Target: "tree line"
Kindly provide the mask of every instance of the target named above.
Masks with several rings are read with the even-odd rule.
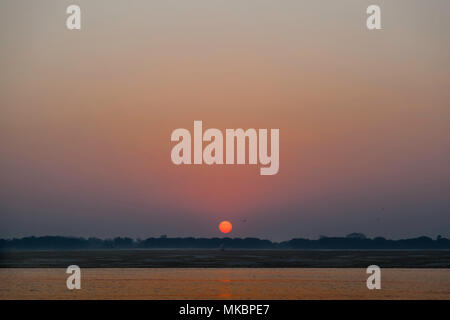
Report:
[[[390,240],[382,237],[368,238],[358,232],[342,237],[332,237],[322,236],[316,240],[297,238],[288,241],[278,242],[256,238],[208,238],[178,237],[170,238],[165,236],[148,238],[143,240],[126,237],[118,237],[109,239],[56,236],[27,237],[10,239],[0,239],[0,250],[71,250],[94,249],[187,249],[304,249],[428,249],[450,249],[450,239],[439,236],[435,239],[425,236],[415,238],[396,240]]]

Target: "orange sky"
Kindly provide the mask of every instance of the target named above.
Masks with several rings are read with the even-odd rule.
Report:
[[[314,237],[320,234],[339,235],[355,231],[392,237],[447,234],[450,221],[448,195],[443,191],[449,188],[450,78],[449,2],[443,1],[381,1],[383,30],[371,32],[365,29],[365,9],[369,1],[287,1],[282,4],[271,1],[214,1],[199,0],[188,3],[134,1],[132,5],[117,1],[77,1],[82,9],[82,31],[65,30],[65,9],[70,1],[30,3],[26,1],[8,1],[0,5],[1,68],[0,87],[1,194],[4,206],[0,220],[0,236],[55,234],[106,236],[124,235],[145,237],[166,234],[170,236],[217,236],[217,222],[226,219],[233,223],[232,236],[254,236],[281,239],[297,236]],[[259,166],[174,166],[170,159],[170,133],[177,128],[193,129],[193,120],[202,120],[204,128],[280,128],[280,172],[274,176],[259,176]]]

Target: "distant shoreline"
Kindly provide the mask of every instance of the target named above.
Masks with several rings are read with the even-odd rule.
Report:
[[[29,237],[9,239],[0,239],[0,251],[9,250],[87,250],[95,249],[100,250],[135,249],[244,249],[248,250],[257,249],[282,249],[321,250],[438,250],[450,249],[450,239],[440,236],[435,239],[424,236],[408,239],[392,240],[381,237],[367,238],[363,233],[352,233],[344,237],[328,237],[324,236],[316,240],[297,238],[281,242],[273,242],[267,239],[251,238],[206,238],[180,237],[170,238],[164,235],[157,238],[152,237],[143,240],[124,237],[109,239],[56,236]]]
[[[119,250],[110,249],[106,250],[86,250],[0,251],[0,268],[65,268],[73,263],[83,268],[365,268],[373,264],[386,268],[450,268],[450,250],[290,250],[286,249],[282,250],[271,249],[267,250],[241,250],[167,249],[155,249],[149,250],[135,249]]]

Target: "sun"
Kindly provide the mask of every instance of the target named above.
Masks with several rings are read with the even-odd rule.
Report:
[[[223,221],[221,222],[220,222],[219,226],[219,230],[223,233],[229,233],[232,229],[232,224],[228,221]]]

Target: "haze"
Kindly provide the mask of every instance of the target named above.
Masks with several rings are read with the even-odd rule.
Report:
[[[228,219],[234,228],[227,236],[268,238],[277,241],[298,237],[339,236],[354,232],[397,239],[422,235],[450,236],[450,88],[450,1],[377,1],[382,10],[382,30],[367,31],[365,8],[374,1],[208,1],[76,1],[82,11],[82,30],[70,31],[65,28],[65,9],[73,1],[11,1],[0,2],[0,177],[0,238],[35,235],[112,236],[148,237],[160,235],[206,237],[220,236],[217,224]],[[258,166],[175,166],[170,159],[172,130],[189,127],[200,118],[205,128],[280,128],[280,170],[276,176],[259,176]]]

